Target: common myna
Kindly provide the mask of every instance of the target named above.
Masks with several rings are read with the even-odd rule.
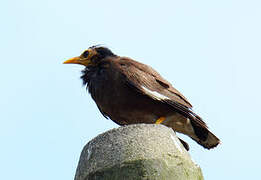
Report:
[[[116,123],[120,125],[124,125],[140,123],[151,123],[162,124],[172,128],[173,130],[187,135],[205,148],[210,149],[215,147],[221,142],[208,128],[206,124],[197,114],[192,111],[192,106],[186,98],[158,73],[149,66],[136,61],[127,57],[116,56],[110,49],[100,46],[93,46],[83,52],[80,56],[72,58],[64,62],[66,64],[79,64],[85,66],[81,78],[82,79],[93,99],[97,103],[98,108],[105,118],[109,118]],[[181,140],[182,143],[186,149],[189,149],[188,144]]]

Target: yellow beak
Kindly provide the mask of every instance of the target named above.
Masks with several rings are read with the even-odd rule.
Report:
[[[67,60],[64,62],[62,63],[65,64],[78,64],[82,65],[87,66],[92,63],[91,62],[90,60],[85,58],[86,59],[84,59],[80,57],[74,57],[72,58],[71,58]]]
[[[71,58],[63,62],[63,64],[82,64],[80,60],[80,57],[74,57],[72,58]]]

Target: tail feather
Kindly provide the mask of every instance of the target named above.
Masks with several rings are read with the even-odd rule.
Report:
[[[191,124],[192,126],[194,131],[194,135],[189,136],[199,144],[208,149],[209,149],[216,147],[219,143],[220,145],[220,140],[209,130],[207,126],[202,126],[202,124],[200,123],[198,123],[198,121],[194,119],[191,120]]]
[[[172,128],[173,130],[184,134],[187,135],[205,148],[210,149],[216,147],[220,142],[219,138],[214,135],[209,129],[206,124],[198,115],[190,113],[187,113],[185,117],[184,115],[177,113],[173,114],[175,115],[169,116],[168,116],[166,120],[162,123],[165,125]]]
[[[188,134],[190,137],[205,148],[210,149],[216,147],[220,142],[219,138],[216,137],[209,129],[207,125],[202,119],[202,118],[195,113],[190,109],[188,109],[187,113],[183,113],[190,121],[190,123],[194,132],[191,136],[191,134]]]

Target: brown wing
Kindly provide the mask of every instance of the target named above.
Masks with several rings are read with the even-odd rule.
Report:
[[[117,63],[118,67],[125,76],[128,83],[129,83],[138,89],[138,90],[154,99],[162,101],[167,100],[180,104],[188,108],[192,108],[192,106],[184,96],[178,91],[166,80],[158,73],[152,68],[151,67],[133,60],[128,58],[123,57],[119,59]]]
[[[120,71],[126,79],[125,80],[127,84],[137,91],[153,99],[170,105],[177,111],[187,117],[194,120],[198,123],[205,127],[207,127],[206,123],[196,114],[191,110],[192,106],[184,96],[178,91],[166,80],[158,73],[151,67],[133,60],[129,58],[123,57],[119,57],[115,62],[115,64]]]

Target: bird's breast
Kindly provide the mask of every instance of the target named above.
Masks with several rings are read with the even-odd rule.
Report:
[[[153,123],[161,116],[169,112],[167,106],[146,96],[131,87],[128,86],[126,82],[124,82],[125,78],[121,76],[120,72],[114,71],[108,71],[104,70],[102,71],[97,71],[90,74],[90,80],[88,84],[88,88],[90,93],[100,110],[115,122],[121,125],[139,123]]]

